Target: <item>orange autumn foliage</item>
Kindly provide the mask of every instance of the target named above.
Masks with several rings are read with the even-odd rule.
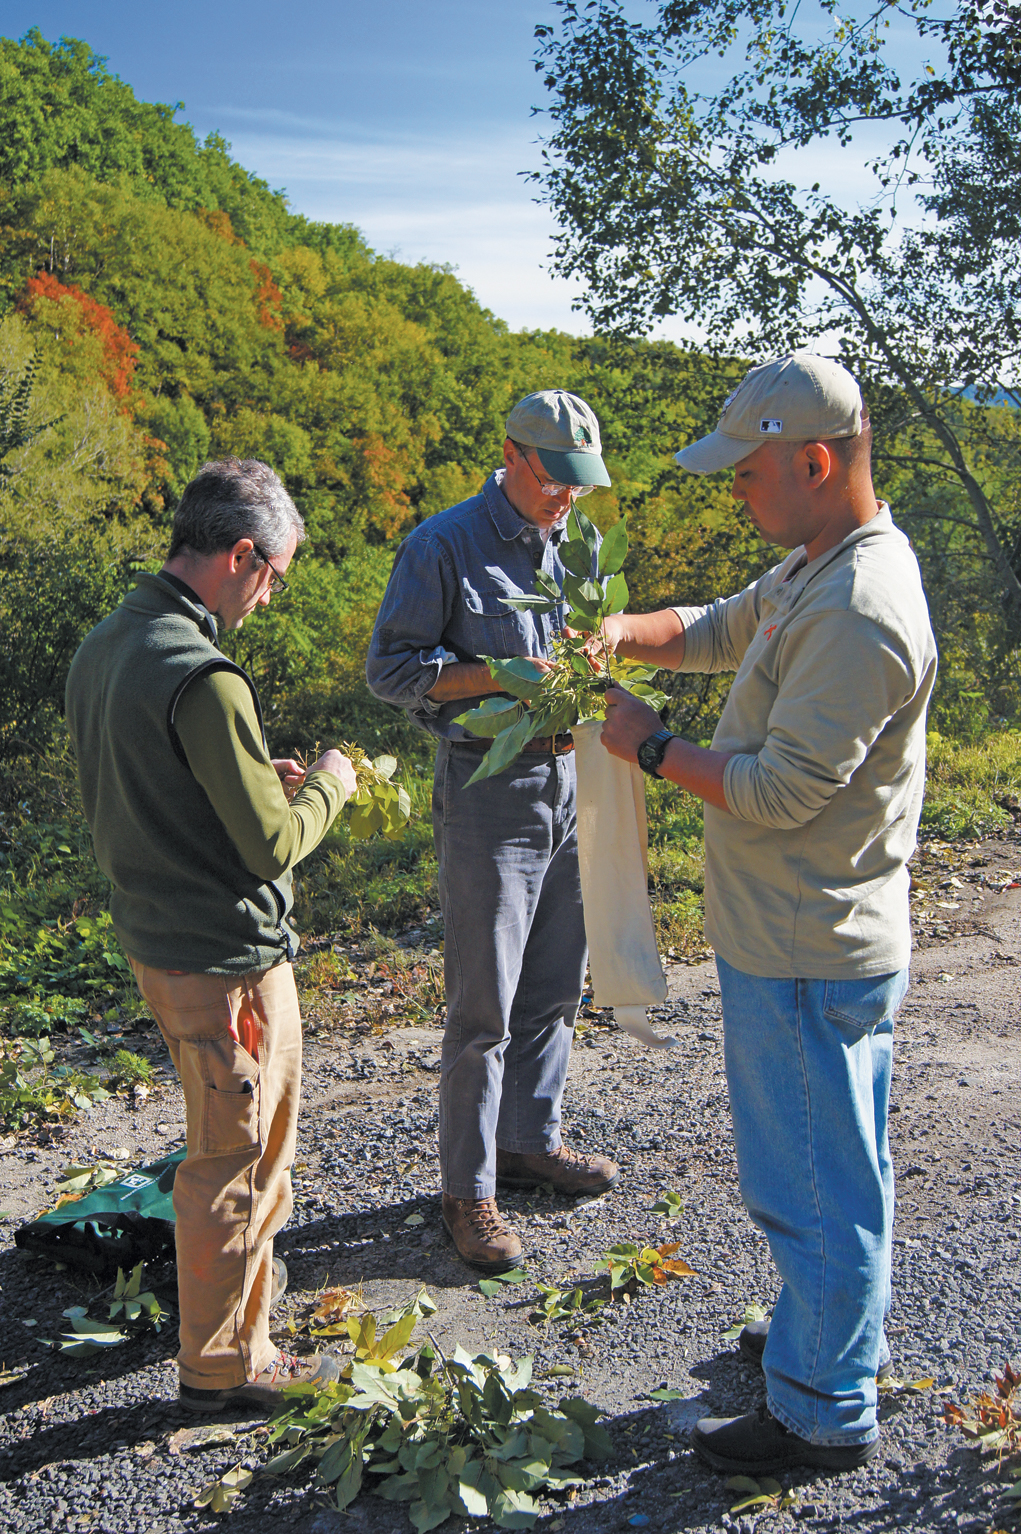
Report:
[[[114,396],[125,400],[130,397],[139,348],[125,329],[119,325],[110,310],[76,287],[63,284],[52,274],[44,270],[28,280],[20,308],[31,311],[40,297],[57,303],[70,298],[79,308],[84,328],[101,341],[103,357],[101,375]]]
[[[256,281],[255,300],[259,308],[259,323],[268,329],[281,330],[284,325],[279,313],[282,302],[282,293],[273,280],[270,267],[253,259],[249,264]]]

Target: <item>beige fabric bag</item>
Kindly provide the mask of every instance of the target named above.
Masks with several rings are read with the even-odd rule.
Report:
[[[668,990],[657,947],[648,893],[648,842],[643,775],[637,766],[611,755],[601,743],[602,721],[582,721],[571,729],[576,749],[579,860],[590,969],[596,1007],[613,1007],[618,1024],[635,1039],[653,1048],[676,1047],[677,1037],[657,1035],[647,1020],[645,1008],[664,1001]]]

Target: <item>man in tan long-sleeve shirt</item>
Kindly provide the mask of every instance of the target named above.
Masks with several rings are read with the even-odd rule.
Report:
[[[337,750],[327,751],[304,776],[295,762],[270,760],[254,683],[217,646],[218,625],[234,630],[286,585],[285,572],[304,532],[302,519],[276,474],[262,462],[229,460],[206,464],[186,488],[175,514],[170,553],[159,574],[143,574],[118,608],[87,636],[71,664],[67,687],[67,715],[97,861],[111,882],[110,914],[143,995],[154,1013],[182,1083],[187,1110],[187,1154],[174,1183],[180,1324],[180,1402],[193,1411],[212,1412],[239,1401],[269,1408],[289,1381],[336,1379],[339,1367],[326,1355],[302,1359],[280,1352],[269,1338],[269,1308],[286,1275],[273,1253],[273,1237],[288,1217],[301,1070],[301,1023],[290,961],[299,943],[289,920],[292,866],[316,846],[356,783],[350,761]],[[300,787],[289,805],[282,782]]]
[[[861,1465],[878,1450],[877,1377],[890,1368],[882,1321],[889,1304],[893,1182],[887,1131],[894,1015],[907,987],[910,946],[907,861],[914,847],[924,785],[925,712],[936,672],[936,653],[916,559],[871,486],[869,425],[857,385],[844,369],[825,359],[800,352],[753,369],[727,402],[717,431],[676,455],[694,473],[734,467],[734,494],[764,538],[793,552],[745,591],[707,606],[609,619],[605,634],[621,654],[677,669],[737,673],[710,750],[673,737],[650,708],[623,691],[611,691],[603,740],[609,749],[705,800],[707,934],[716,952],[724,1016],[725,1053],[742,1195],[752,1217],[768,1237],[783,1285],[770,1323],[744,1328],[739,1346],[766,1371],[767,1406],[742,1418],[702,1420],[692,1432],[693,1447],[714,1468],[753,1475],[799,1464],[840,1471]]]

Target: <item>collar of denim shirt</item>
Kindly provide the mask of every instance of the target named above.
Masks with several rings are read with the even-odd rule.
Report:
[[[535,533],[541,537],[542,530],[522,516],[511,504],[503,492],[502,485],[506,470],[502,468],[495,471],[484,484],[482,492],[488,510],[494,525],[502,538],[508,542],[526,533]],[[547,540],[555,545],[565,536],[567,515],[566,511],[564,517],[552,526]]]

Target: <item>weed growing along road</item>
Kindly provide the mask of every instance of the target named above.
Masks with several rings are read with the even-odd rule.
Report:
[[[529,1279],[488,1297],[453,1256],[440,1226],[436,1176],[435,1091],[440,1031],[424,1003],[404,1025],[399,984],[418,965],[428,999],[435,929],[415,929],[418,947],[387,973],[364,948],[337,957],[337,984],[317,991],[308,1058],[293,1218],[280,1239],[292,1284],[277,1324],[301,1329],[316,1293],[328,1285],[363,1286],[364,1301],[380,1311],[412,1300],[424,1283],[438,1308],[427,1324],[442,1349],[535,1354],[535,1377],[552,1405],[578,1394],[606,1410],[613,1458],[586,1468],[587,1483],[554,1501],[536,1527],[587,1534],[638,1527],[671,1534],[728,1527],[853,1527],[869,1534],[895,1527],[988,1529],[1006,1526],[1005,1479],[943,1422],[943,1401],[972,1396],[1018,1351],[1016,1320],[1021,1304],[1016,976],[1021,943],[1021,840],[961,845],[931,844],[919,865],[917,897],[926,913],[914,982],[900,1019],[893,1128],[899,1191],[891,1345],[901,1379],[934,1378],[930,1389],[884,1397],[882,1451],[869,1467],[843,1478],[781,1477],[795,1501],[784,1510],[761,1503],[730,1513],[746,1496],[703,1469],[687,1448],[685,1432],[696,1415],[747,1411],[762,1397],[761,1382],[723,1335],[750,1302],[770,1306],[776,1286],[765,1243],[748,1221],[738,1198],[722,1062],[718,991],[711,966],[676,967],[658,1025],[678,1035],[680,1048],[651,1056],[595,1016],[584,1021],[572,1061],[565,1130],[575,1142],[615,1154],[625,1170],[620,1190],[581,1206],[540,1192],[506,1200],[527,1247]],[[29,1372],[0,1391],[5,1468],[0,1523],[26,1534],[54,1530],[157,1534],[218,1528],[217,1514],[191,1505],[200,1489],[238,1464],[256,1471],[271,1455],[255,1416],[225,1421],[219,1440],[194,1453],[171,1436],[193,1421],[177,1408],[173,1328],[142,1336],[100,1360],[52,1356],[35,1339],[59,1332],[62,1310],[87,1302],[98,1286],[14,1253],[9,1219],[0,1255],[4,1307],[0,1360]],[[135,1160],[165,1149],[181,1134],[179,1090],[167,1077],[145,1101],[111,1097],[45,1142],[35,1134],[4,1140],[4,1207],[23,1217],[50,1202],[61,1168],[126,1149]],[[235,1534],[259,1534],[272,1525],[317,1534],[352,1528],[382,1534],[408,1527],[401,1506],[362,1494],[343,1517],[330,1511],[303,1469],[277,1480],[256,1473],[226,1515]],[[539,1286],[608,1298],[603,1253],[626,1242],[675,1244],[696,1275],[641,1288],[631,1302],[575,1311],[547,1325]],[[145,1274],[164,1305],[174,1306],[173,1271]],[[652,1211],[664,1188],[680,1191],[678,1215]]]

